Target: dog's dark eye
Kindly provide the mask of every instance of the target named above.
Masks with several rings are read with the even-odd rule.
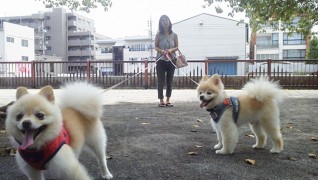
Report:
[[[45,115],[42,113],[36,113],[35,115],[39,120],[43,120]]]
[[[198,93],[201,95],[202,93],[203,92]]]
[[[207,92],[208,96],[209,95],[213,94],[211,92]]]
[[[17,121],[20,121],[23,117],[24,116],[23,113],[19,113],[19,115],[18,113],[16,117]]]

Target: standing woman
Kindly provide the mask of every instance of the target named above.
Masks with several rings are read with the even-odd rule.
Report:
[[[157,79],[158,83],[157,86],[158,94],[158,98],[160,101],[158,107],[172,107],[173,105],[170,101],[171,96],[172,92],[172,86],[175,67],[170,60],[175,60],[176,56],[175,51],[179,50],[178,49],[178,38],[177,34],[172,31],[172,25],[170,20],[168,16],[162,14],[159,21],[159,29],[156,35],[155,40],[155,49],[157,52],[157,59],[161,57],[157,62],[156,68],[157,74]],[[166,81],[166,101],[164,101],[163,88]]]

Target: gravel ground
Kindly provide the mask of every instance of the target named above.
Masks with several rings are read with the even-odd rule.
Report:
[[[287,98],[281,106],[281,124],[284,142],[284,151],[279,154],[269,154],[271,144],[270,140],[263,150],[254,150],[251,146],[255,143],[255,139],[248,127],[241,127],[239,141],[233,155],[216,155],[213,148],[217,142],[216,135],[212,130],[209,120],[209,113],[199,107],[199,103],[195,101],[174,102],[174,107],[159,108],[156,103],[120,103],[105,105],[103,121],[108,135],[108,143],[107,154],[112,158],[108,160],[108,166],[115,179],[175,179],[290,179],[318,179],[318,158],[314,156],[318,154],[318,128],[317,124],[318,108],[317,98]],[[8,143],[2,124],[0,124],[0,140],[3,153],[0,157],[0,180],[7,180],[26,179],[16,165],[14,157],[10,156],[4,149],[11,147]],[[80,157],[81,162],[86,166],[92,176],[96,179],[100,179],[98,165],[95,159],[89,154],[85,152]],[[255,164],[248,163],[246,159],[255,160]],[[52,179],[53,175],[47,174],[48,179]]]

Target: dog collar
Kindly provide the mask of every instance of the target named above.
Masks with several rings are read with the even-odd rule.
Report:
[[[232,97],[224,99],[224,101],[216,106],[216,107],[209,109],[206,110],[211,113],[210,114],[211,118],[215,121],[216,124],[218,122],[226,109],[230,106],[232,106],[233,110],[232,111],[232,116],[235,123],[236,123],[239,115],[239,111],[240,107],[239,105],[238,98],[234,97]]]

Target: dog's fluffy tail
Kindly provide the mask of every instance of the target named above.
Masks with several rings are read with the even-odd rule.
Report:
[[[261,77],[257,79],[251,79],[251,81],[246,84],[242,89],[244,91],[245,91],[248,96],[255,99],[260,102],[265,102],[275,100],[278,102],[282,101],[283,97],[283,92],[281,91],[281,87],[278,82],[279,81],[268,81],[270,80],[266,77]]]
[[[62,108],[70,107],[73,108],[81,113],[85,116],[90,119],[95,119],[101,117],[103,109],[102,104],[102,96],[101,89],[93,85],[86,82],[73,82],[65,85],[61,88],[61,92],[59,98],[60,102],[59,103]]]

